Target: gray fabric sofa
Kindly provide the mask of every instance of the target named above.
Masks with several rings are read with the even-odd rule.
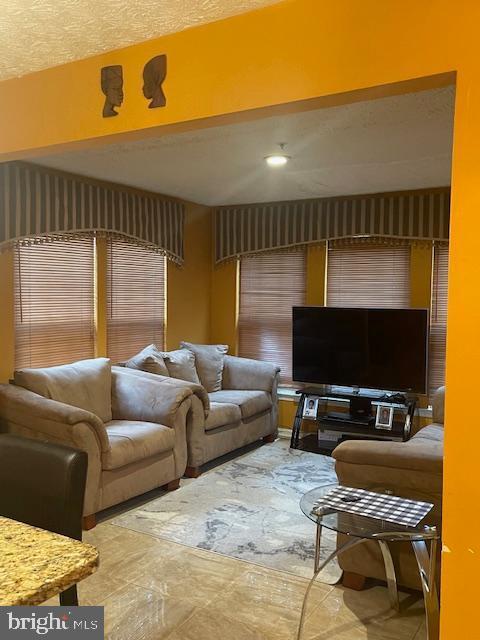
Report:
[[[109,361],[105,359],[98,359],[47,369],[16,372],[16,384],[0,384],[0,431],[13,433],[30,438],[64,444],[86,451],[88,455],[88,470],[84,506],[85,528],[95,525],[94,513],[160,486],[175,489],[187,465],[186,422],[191,406],[192,391],[187,387],[159,384],[157,380],[137,378],[118,370],[110,371]],[[95,369],[101,360],[107,364],[104,371],[86,383],[84,369],[80,374],[72,368],[79,365],[86,369]],[[51,369],[61,370],[61,375],[52,382]],[[78,406],[88,402],[96,412]],[[63,398],[63,402],[52,398],[51,395]],[[37,374],[38,370],[42,372],[41,380]]]
[[[418,430],[409,441],[402,443],[389,442],[347,441],[341,444],[334,450],[335,468],[340,483],[351,487],[368,488],[384,486],[393,490],[395,494],[403,497],[432,502],[434,507],[430,515],[431,524],[441,527],[443,454],[444,420],[444,386],[436,392],[432,401],[433,409],[433,423]],[[364,581],[360,577],[370,577],[382,580],[386,579],[383,560],[378,543],[369,541],[340,555],[339,562],[345,573],[344,582],[347,586],[362,585]],[[398,584],[415,589],[422,589],[415,557],[408,543],[392,543],[391,548]],[[344,538],[339,535],[339,544],[343,543]]]
[[[278,403],[277,392],[279,367],[255,360],[226,355],[224,361],[222,389],[208,394],[201,385],[173,378],[122,367],[112,367],[116,371],[123,370],[127,375],[153,379],[163,385],[189,389],[192,393],[190,410],[187,419],[187,453],[188,459],[186,475],[190,477],[196,477],[200,474],[202,465],[225,454],[261,439],[272,441],[276,438],[278,431]]]

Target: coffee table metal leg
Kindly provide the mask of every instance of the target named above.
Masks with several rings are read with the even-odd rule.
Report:
[[[329,562],[346,550],[364,542],[366,539],[354,538],[350,539],[340,547],[335,549],[321,564],[320,561],[320,552],[321,530],[321,525],[317,525],[315,555],[315,569],[314,574],[309,583],[304,597],[301,614],[297,635],[297,640],[301,639],[304,623],[309,594],[313,586],[318,575]]]
[[[314,558],[314,573],[318,572],[318,570],[320,563],[320,556],[321,540],[322,528],[321,524],[317,524],[316,527],[315,553]]]
[[[385,567],[389,596],[391,605],[397,612],[400,608],[395,568],[389,546],[387,542],[379,540],[379,544],[382,554]]]
[[[431,539],[430,555],[425,541],[413,541],[411,542],[416,558],[420,575],[424,598],[426,615],[427,636],[428,640],[438,640],[439,634],[439,603],[435,580],[436,560],[436,554],[437,540]]]

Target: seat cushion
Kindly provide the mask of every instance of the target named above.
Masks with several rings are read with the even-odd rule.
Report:
[[[156,423],[121,420],[112,420],[105,425],[111,449],[102,455],[102,465],[104,469],[112,470],[143,459],[162,453],[170,451],[174,448],[175,440],[175,433],[174,429]]]
[[[272,407],[271,395],[264,391],[242,390],[223,390],[209,393],[210,403],[222,403],[235,404],[240,408],[242,419],[248,419],[260,413],[270,410]]]
[[[14,383],[46,398],[86,410],[98,416],[104,423],[112,420],[111,384],[111,364],[108,358],[97,358],[78,361],[71,364],[42,368],[28,368],[15,371],[14,376]]]
[[[214,345],[195,344],[187,342],[181,342],[181,347],[190,351],[195,355],[195,366],[201,383],[208,392],[214,392],[222,389],[222,377],[224,365],[224,358],[229,346],[220,344]]]
[[[239,405],[227,403],[212,402],[210,405],[210,411],[205,423],[205,431],[213,430],[219,427],[233,424],[241,421],[242,417]]]

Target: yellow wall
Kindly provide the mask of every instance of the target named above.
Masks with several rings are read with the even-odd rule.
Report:
[[[9,250],[0,254],[0,303],[1,307],[0,320],[0,382],[7,382],[12,374],[14,366],[14,348],[15,344],[14,329],[14,269],[13,252]]]
[[[219,266],[213,266],[211,274],[211,294],[210,339],[213,343],[225,344],[229,345],[229,353],[235,355],[238,351],[238,338],[237,333],[239,282],[239,261],[231,261]]]
[[[325,305],[325,300],[326,269],[325,267],[327,252],[327,246],[325,242],[321,244],[307,247],[306,283],[306,304],[311,305]]]
[[[199,343],[208,343],[210,331],[211,245],[211,214],[209,208],[191,203],[186,203],[185,233],[184,238],[185,264],[180,267],[169,261],[167,263],[167,325],[166,346],[168,350],[178,348],[181,340]]]
[[[411,246],[410,261],[410,304],[412,308],[430,308],[431,301],[433,245],[430,243],[418,243]]]
[[[445,454],[444,547],[442,586],[442,638],[474,638],[478,633],[480,613],[477,603],[477,575],[480,568],[480,543],[477,534],[480,517],[473,506],[480,502],[480,484],[471,480],[476,476],[480,433],[458,408],[470,383],[475,384],[480,353],[480,297],[473,295],[480,279],[478,240],[480,233],[480,156],[477,143],[480,138],[479,27],[480,5],[476,0],[387,1],[369,0],[288,0],[262,10],[192,29],[125,49],[0,84],[0,155],[21,154],[33,149],[82,141],[88,146],[121,132],[138,139],[139,134],[160,133],[154,129],[165,124],[162,133],[180,122],[192,129],[198,120],[224,114],[235,114],[271,106],[326,97],[326,102],[358,99],[354,92],[380,86],[371,95],[383,95],[388,91],[407,91],[414,86],[428,86],[417,79],[426,77],[454,72],[457,80],[453,167],[448,336],[447,343],[447,393]],[[164,109],[148,110],[141,94],[141,69],[147,59],[160,53],[168,54],[169,70],[165,88],[169,105]],[[102,99],[98,84],[100,66],[121,63],[124,67],[126,101],[118,118],[100,118]]]
[[[296,411],[297,407],[297,402],[293,400],[280,400],[279,405],[279,427],[285,428],[292,429]]]
[[[95,267],[95,357],[107,357],[107,258],[107,238],[98,238],[96,242]]]

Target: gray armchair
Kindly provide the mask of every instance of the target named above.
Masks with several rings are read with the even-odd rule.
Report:
[[[178,487],[179,479],[184,473],[187,461],[186,432],[186,419],[190,409],[192,392],[189,388],[159,385],[157,381],[139,378],[122,371],[111,371],[111,413],[105,421],[90,411],[49,398],[21,386],[12,384],[0,384],[0,430],[32,438],[66,445],[85,451],[88,455],[88,468],[84,507],[84,527],[89,528],[95,524],[95,513],[164,484],[169,490]],[[70,365],[50,369],[61,369],[64,377]],[[22,373],[17,379],[24,383],[27,376]],[[42,374],[48,376],[49,369],[43,369]],[[82,361],[94,363],[98,361]]]
[[[410,440],[403,443],[389,442],[347,441],[341,444],[334,450],[335,468],[340,483],[349,486],[363,488],[372,488],[376,486],[386,486],[402,497],[432,502],[434,507],[430,515],[431,524],[441,528],[443,454],[444,418],[444,387],[438,389],[432,401],[433,409],[433,423],[418,430]],[[345,573],[344,582],[345,586],[362,585],[364,576],[385,580],[384,563],[377,543],[366,542],[361,545],[340,555],[339,563]],[[415,557],[408,543],[394,543],[391,547],[398,583],[407,587],[417,589],[421,588]]]

